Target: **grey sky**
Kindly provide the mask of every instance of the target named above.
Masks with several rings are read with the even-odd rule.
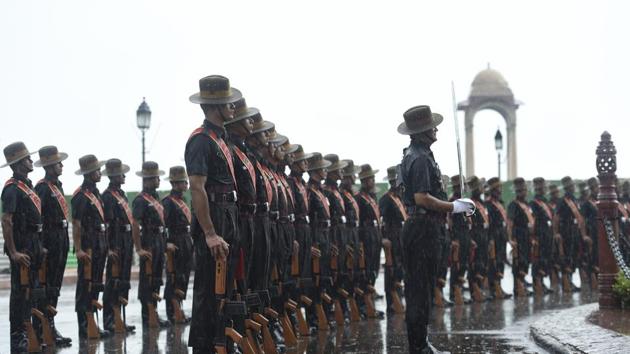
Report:
[[[450,2],[300,1],[30,1],[5,0],[0,7],[0,121],[0,146],[22,139],[32,150],[52,143],[70,155],[63,178],[68,194],[81,182],[74,174],[80,156],[91,152],[101,159],[119,157],[136,171],[140,168],[140,143],[134,112],[145,95],[154,115],[148,137],[149,159],[156,160],[163,169],[182,163],[184,145],[189,133],[203,121],[200,108],[187,100],[198,88],[199,77],[221,73],[243,92],[249,105],[260,108],[264,117],[276,123],[279,131],[309,151],[331,152],[380,169],[379,179],[388,166],[398,163],[407,138],[395,132],[405,110],[413,105],[427,104],[445,116],[434,151],[445,175],[458,173],[449,81],[455,81],[459,101],[466,99],[472,78],[489,63],[505,76],[517,98],[525,103],[518,111],[518,135],[519,174],[529,179],[538,175],[556,179],[568,174],[581,179],[595,174],[594,151],[602,131],[609,129],[618,149],[619,175],[628,176],[625,167],[630,159],[629,120],[630,106],[625,103],[630,71],[628,7],[625,2],[477,1]],[[476,117],[476,174],[484,176],[496,175],[496,157],[492,140],[497,127],[505,128],[498,114],[484,111]],[[130,173],[127,189],[139,189],[139,178]],[[9,169],[0,169],[0,180],[10,177]],[[40,179],[43,170],[37,169],[31,178]],[[463,113],[459,114],[463,138]]]

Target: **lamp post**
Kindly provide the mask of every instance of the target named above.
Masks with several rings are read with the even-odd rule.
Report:
[[[142,136],[142,162],[144,165],[145,159],[145,132],[150,128],[151,118],[151,111],[143,96],[143,101],[138,108],[136,112],[137,122],[137,127],[141,130]]]
[[[497,129],[497,131],[495,135],[495,147],[497,152],[498,158],[498,175],[499,181],[501,178],[501,151],[503,148],[503,138],[501,133],[499,129]]]

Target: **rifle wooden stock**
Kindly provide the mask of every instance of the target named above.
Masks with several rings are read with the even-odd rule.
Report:
[[[436,286],[435,288],[434,286],[434,298],[435,306],[438,307],[443,308],[445,305],[443,299],[443,295],[441,290],[440,287]]]
[[[319,276],[320,272],[320,262],[321,252],[318,248],[314,247],[311,248],[313,255],[312,259],[313,273],[317,276]]]
[[[173,307],[173,314],[175,322],[176,323],[185,323],[186,319],[182,309],[181,306],[179,299],[175,298],[171,298],[171,303]]]
[[[30,287],[31,289],[30,280],[29,267],[24,266],[20,264],[20,284],[23,289],[25,293],[25,299],[29,300],[30,296]]]
[[[338,256],[339,250],[337,246],[335,245],[331,245],[331,261],[330,266],[332,271],[336,272],[338,269]]]
[[[258,340],[257,337],[261,330],[262,326],[258,323],[250,319],[245,319],[245,328],[247,340],[249,347],[253,349],[253,354],[263,354],[264,350]]]
[[[37,353],[41,352],[42,349],[32,324],[31,319],[24,321],[24,328],[26,329],[27,343],[27,351],[30,353]]]
[[[360,311],[357,303],[355,298],[353,297],[349,297],[348,302],[349,300],[350,314],[350,320],[353,322],[359,322],[361,318],[360,315]]]
[[[365,270],[366,268],[365,250],[363,242],[360,242],[359,255],[359,269],[361,270]]]
[[[305,319],[305,317],[300,308],[296,308],[296,316],[298,320],[298,328],[300,335],[305,337],[310,335],[310,327]],[[306,307],[311,306],[313,302],[311,299],[304,295],[300,296],[300,302]]]
[[[100,337],[99,330],[96,321],[94,317],[94,312],[92,311],[86,311],[87,327],[87,331],[88,339],[99,339]]]
[[[174,259],[174,255],[173,251],[167,249],[166,254],[166,266],[167,276],[171,278],[171,282],[175,283],[175,272]]]
[[[452,266],[456,266],[456,269],[459,269],[460,257],[460,245],[459,241],[456,240],[451,243],[451,258]]]
[[[39,319],[42,331],[42,340],[45,345],[50,348],[54,347],[55,343],[54,337],[50,323],[48,319],[44,314],[44,313],[37,309],[33,308],[31,310],[31,314]]]
[[[354,267],[354,250],[350,245],[346,246],[346,267],[349,273],[353,273]]]
[[[495,240],[491,240],[489,241],[488,252],[490,261],[494,262],[496,259],[496,253]]]
[[[395,282],[390,290],[389,288],[390,295],[392,299],[392,303],[393,309],[395,313],[404,313],[405,310],[399,295]],[[393,260],[392,249],[391,243],[384,243],[385,258],[386,260],[385,265],[389,274],[392,279],[391,281],[394,282]]]
[[[287,314],[285,312],[280,318],[279,320],[282,326],[285,343],[290,346],[294,346],[297,345],[297,338],[295,334],[293,326]]]
[[[111,304],[114,317],[114,333],[126,333],[126,326],[123,318],[121,312],[121,306],[123,306],[121,302],[122,297],[118,296],[118,301],[115,301]],[[112,259],[111,275],[113,279],[120,279],[120,261]]]
[[[398,290],[402,288],[402,284],[400,282],[396,282],[394,285],[394,289],[392,289],[392,294],[391,292],[392,299],[392,303],[393,309],[395,313],[401,314],[405,313],[405,308],[403,304],[399,295]]]
[[[391,243],[392,242],[388,242],[383,245],[385,256],[385,266],[389,268],[393,266],[392,248]]]
[[[316,314],[318,322],[318,329],[321,331],[327,331],[329,328],[329,326],[325,311],[324,312],[323,306],[321,302],[319,302],[315,304],[316,310]]]
[[[226,337],[228,337],[241,348],[245,348],[246,347],[244,337],[235,330],[234,328],[230,327],[226,327],[225,329],[225,333]]]
[[[534,293],[536,297],[542,297],[544,294],[544,292],[542,280],[542,276],[538,275],[537,274],[534,278],[534,282],[533,286],[534,290]]]
[[[144,263],[145,275],[148,279],[148,285],[150,289],[151,294],[151,298],[147,300],[148,328],[159,328],[159,322],[158,317],[157,310],[155,306],[151,301],[158,301],[162,299],[159,296],[153,292],[153,271],[152,266],[153,264],[151,259],[147,258]]]
[[[261,314],[255,312],[252,316],[253,320],[261,324],[261,328],[263,337],[263,346],[265,354],[277,354],[277,349],[270,332],[268,324],[269,324],[269,320]]]
[[[299,252],[293,252],[291,259],[291,275],[294,277],[299,277],[300,273],[299,260]]]
[[[265,307],[267,308],[264,308],[263,312],[267,317],[275,319],[278,319],[279,315],[278,312],[269,307]]]
[[[457,305],[462,305],[465,303],[463,298],[462,289],[460,285],[458,284],[452,287],[453,290],[454,302]]]
[[[334,299],[334,308],[335,322],[336,322],[338,326],[342,326],[344,324],[345,320],[342,307],[341,302],[339,298]]]

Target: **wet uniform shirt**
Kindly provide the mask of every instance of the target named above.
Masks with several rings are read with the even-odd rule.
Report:
[[[28,195],[18,188],[16,183],[6,183],[1,196],[3,213],[8,213],[13,214],[13,234],[16,250],[19,251],[27,246],[25,240],[20,236],[24,234],[37,231],[37,224],[41,224],[41,214],[37,207],[31,200]],[[19,175],[15,175],[11,178],[25,184],[27,188],[32,188],[32,182],[27,178]],[[5,253],[7,253],[7,249],[5,244]]]
[[[343,198],[338,188],[336,183],[331,183],[327,181],[324,185],[323,192],[329,201],[330,207],[331,221],[335,224],[341,224],[345,217],[345,207],[344,203]]]
[[[544,196],[535,196],[533,200],[530,202],[530,206],[533,212],[535,220],[535,235],[541,235],[551,229],[553,216],[553,210],[549,204]]]
[[[395,192],[391,190],[383,195],[379,201],[379,209],[383,219],[384,226],[389,227],[396,227],[400,228],[406,219],[407,215],[401,200],[399,196]]]
[[[42,218],[44,230],[57,230],[63,228],[63,220],[66,220],[66,226],[70,216],[64,213],[69,211],[69,206],[65,202],[64,192],[60,181],[54,181],[49,177],[47,176],[35,186],[35,191],[38,195],[41,201],[42,211]],[[63,199],[61,203],[53,192],[49,183],[58,191]],[[61,204],[65,205],[66,211],[64,212],[64,208]]]
[[[308,206],[308,193],[306,185],[302,178],[302,174],[291,172],[291,174],[287,181],[290,186],[291,187],[295,202],[294,205],[294,212],[296,217],[303,218],[308,215],[309,211]]]
[[[162,204],[164,209],[164,213],[165,225],[169,232],[169,242],[176,235],[188,233],[191,220],[191,213],[182,192],[172,190],[169,195],[162,200]]]
[[[234,167],[238,188],[238,202],[242,204],[247,204],[251,205],[256,203],[256,186],[257,180],[256,175],[255,160],[250,160],[251,153],[241,138],[235,135],[230,135],[229,144],[233,153]]]
[[[164,220],[158,209],[162,207],[159,201],[159,196],[157,192],[153,191],[145,191],[137,195],[132,204],[133,217],[141,226],[143,231],[143,235],[147,233],[147,229],[149,233],[159,233],[159,228],[164,226]],[[142,194],[146,194],[152,197],[157,202],[156,206],[148,201],[148,200],[144,198]]]
[[[354,193],[352,191],[348,191],[342,188],[340,192],[344,201],[345,213],[347,221],[347,225],[354,227],[358,227],[360,218],[360,209],[356,201]]]
[[[104,208],[105,221],[108,225],[110,249],[118,249],[120,246],[116,244],[120,240],[116,240],[116,235],[118,235],[131,232],[131,226],[133,217],[130,215],[128,216],[123,204],[119,202],[114,193],[125,203],[127,203],[127,209],[130,211],[126,194],[121,188],[110,183],[107,189],[103,192],[102,197]]]
[[[410,207],[415,206],[414,194],[419,193],[427,193],[440,200],[447,201],[447,196],[443,186],[440,169],[438,165],[435,161],[433,153],[427,145],[413,140],[403,159],[401,165],[401,173],[404,185],[403,202],[405,206]],[[428,210],[427,214],[444,217],[444,214]]]
[[[75,192],[71,201],[72,209],[72,216],[73,220],[78,220],[81,224],[82,230],[86,231],[81,233],[81,245],[83,249],[90,248],[90,241],[88,237],[89,233],[106,231],[101,227],[105,224],[104,215],[101,215],[102,205],[103,205],[100,193],[95,183],[87,180],[84,180],[83,184]],[[98,202],[95,204],[84,192],[92,194]]]

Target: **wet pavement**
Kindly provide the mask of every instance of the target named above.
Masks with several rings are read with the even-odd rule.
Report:
[[[541,299],[528,298],[516,300],[512,299],[433,310],[430,331],[430,340],[440,350],[455,353],[538,353],[546,351],[536,345],[530,335],[529,326],[535,321],[556,310],[587,304],[596,301],[588,289],[581,292],[565,295],[548,295]],[[138,327],[136,334],[110,338],[102,341],[79,344],[74,305],[74,285],[64,286],[58,307],[59,313],[56,318],[57,326],[64,335],[72,337],[73,347],[58,350],[57,353],[183,353],[192,352],[187,346],[188,326],[178,326],[165,330],[143,330],[141,325],[140,306],[137,300],[137,282],[133,282],[127,314],[127,322]],[[351,324],[301,340],[297,348],[288,348],[287,353],[407,353],[407,343],[404,316],[395,315],[383,320],[366,320]],[[9,290],[0,290],[0,335],[8,339],[9,329],[8,317]],[[0,353],[9,353],[9,340],[2,340],[0,344]],[[186,313],[190,314],[192,288],[183,306]],[[511,274],[503,282],[504,289],[512,289]],[[383,274],[378,279],[376,288],[383,292]],[[377,308],[384,311],[385,299],[376,301]],[[166,312],[162,301],[158,310],[161,316]]]

